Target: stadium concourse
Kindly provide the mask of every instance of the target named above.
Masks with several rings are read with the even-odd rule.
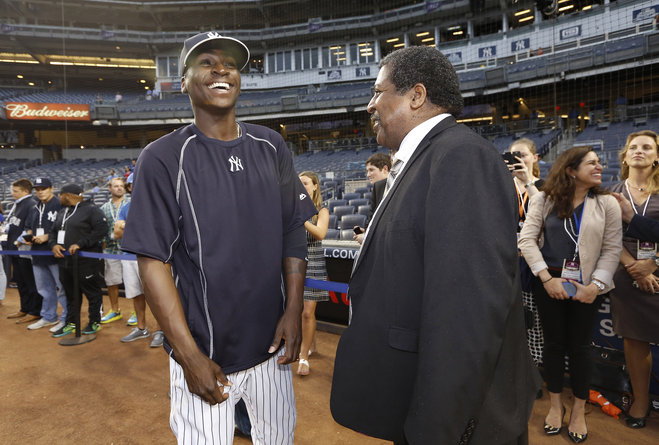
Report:
[[[61,346],[46,330],[30,331],[5,317],[19,308],[18,294],[15,289],[8,289],[6,299],[0,303],[0,351],[0,379],[2,383],[0,394],[0,444],[36,444],[89,443],[122,445],[137,444],[174,444],[175,440],[167,421],[169,409],[167,356],[162,349],[150,349],[147,343],[122,344],[119,340],[130,329],[121,323],[104,325],[94,341],[74,348]],[[304,377],[294,375],[298,420],[294,442],[301,445],[376,445],[390,443],[359,434],[340,426],[332,419],[329,409],[329,397],[335,350],[339,336],[328,332],[317,332],[318,353],[314,353],[314,373]],[[600,445],[628,444],[641,445],[655,445],[659,436],[659,414],[653,411],[645,429],[631,431],[624,423],[604,414],[598,406],[587,405],[587,419],[589,426],[589,443]],[[541,425],[549,403],[546,390],[543,397],[535,402],[529,425],[529,443],[535,445],[568,444],[567,433],[557,437],[544,436]],[[252,443],[249,439],[237,436],[234,443],[238,445]],[[569,390],[562,394],[567,405]],[[153,317],[148,313],[148,322],[153,324]],[[87,313],[83,303],[82,314]]]

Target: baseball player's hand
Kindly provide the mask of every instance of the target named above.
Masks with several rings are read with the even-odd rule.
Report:
[[[228,387],[233,385],[227,378],[220,366],[202,353],[198,351],[190,357],[187,357],[180,362],[190,392],[197,395],[211,405],[221,403],[229,398]]]
[[[292,310],[287,310],[278,322],[272,344],[268,352],[273,354],[280,345],[282,338],[285,340],[285,353],[277,359],[278,364],[288,364],[297,360],[299,354],[301,343],[301,315]]]

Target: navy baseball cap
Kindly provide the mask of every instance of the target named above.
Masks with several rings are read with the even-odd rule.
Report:
[[[76,184],[69,184],[65,185],[61,188],[60,193],[68,193],[76,195],[82,195],[83,191],[82,187]]]
[[[39,177],[37,178],[36,178],[33,184],[33,187],[37,188],[38,187],[44,188],[48,188],[52,187],[52,183],[50,179],[48,178],[43,177]]]
[[[185,72],[187,63],[193,51],[203,48],[216,48],[230,53],[236,60],[237,65],[241,71],[247,64],[249,60],[250,53],[246,45],[242,42],[234,38],[223,36],[216,32],[211,31],[198,34],[185,40],[179,61],[179,72],[182,77]]]

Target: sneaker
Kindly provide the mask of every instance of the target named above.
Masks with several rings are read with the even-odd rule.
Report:
[[[42,318],[40,319],[34,323],[30,324],[27,328],[27,329],[32,330],[36,330],[42,328],[46,326],[49,326],[57,324],[57,321],[46,321],[46,320]]]
[[[137,324],[137,317],[135,312],[132,312],[131,316],[130,317],[127,321],[127,325],[130,326],[136,326]]]
[[[68,323],[66,325],[54,332],[52,336],[56,338],[64,336],[69,334],[73,332],[75,332],[76,327],[74,323]]]
[[[63,321],[59,321],[58,323],[53,326],[48,330],[52,333],[53,333],[59,330],[65,326],[67,324]]]
[[[115,311],[111,311],[101,318],[101,323],[106,324],[104,323],[109,323],[121,319],[122,317],[120,310]]]
[[[156,331],[153,336],[153,339],[150,345],[151,348],[155,348],[162,347],[164,340],[164,333],[161,331]]]
[[[89,322],[87,326],[82,330],[82,334],[88,334],[86,335],[97,333],[100,329],[100,324],[96,322]]]
[[[133,328],[131,332],[126,336],[121,339],[122,342],[130,342],[143,338],[147,338],[150,336],[149,332],[147,328],[143,329],[140,329],[136,327],[137,328]]]

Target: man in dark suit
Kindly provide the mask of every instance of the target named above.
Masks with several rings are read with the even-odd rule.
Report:
[[[331,411],[337,422],[361,433],[402,444],[527,444],[527,425],[539,383],[526,343],[516,246],[517,206],[512,179],[496,148],[456,120],[463,107],[457,75],[447,58],[431,47],[411,47],[391,53],[380,62],[380,70],[369,106],[378,143],[393,150],[393,163],[387,191],[370,224],[350,279],[351,323],[342,336],[337,349],[331,398]]]
[[[390,155],[382,153],[375,153],[368,158],[365,164],[368,178],[373,187],[370,200],[370,210],[368,215],[367,224],[371,221],[375,210],[383,198],[386,182],[391,166],[391,159]],[[363,240],[365,229],[360,227],[355,227],[355,234],[353,239],[361,244]],[[361,231],[357,234],[357,228]]]

